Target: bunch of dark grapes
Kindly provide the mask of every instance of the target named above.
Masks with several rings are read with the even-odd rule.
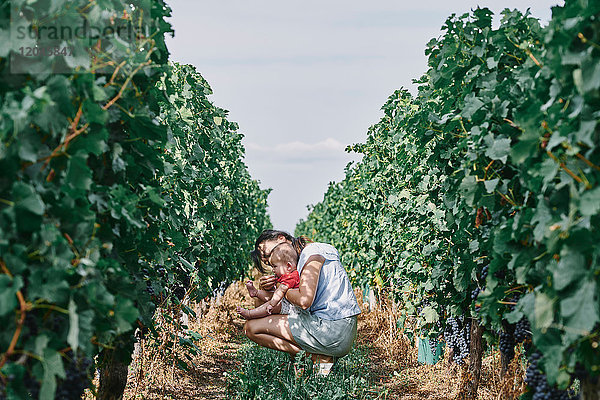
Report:
[[[509,298],[508,302],[511,303],[509,306],[510,311],[514,311],[518,302],[520,298],[521,294],[517,292],[518,293],[514,293],[511,298]]]
[[[485,265],[482,269],[482,270],[479,276],[478,282],[482,284],[483,284],[483,289],[479,286],[474,289],[471,293],[471,298],[474,302],[475,301],[482,290],[485,289],[485,284],[489,269],[489,265]],[[478,308],[478,306],[475,307]]]
[[[508,325],[500,332],[499,343],[500,351],[508,361],[512,360],[515,354],[514,350],[515,342],[513,326]]]
[[[174,288],[173,292],[176,298],[180,301],[184,298],[186,293],[186,289],[183,285],[179,284]]]
[[[514,331],[514,335],[515,343],[520,343],[525,341],[531,338],[531,329],[530,324],[527,318],[523,317],[516,323]]]
[[[155,292],[153,287],[150,281],[147,281],[146,284],[146,291],[151,297],[155,296]]]
[[[444,338],[448,346],[453,349],[453,361],[460,365],[469,356],[469,352],[470,333],[468,327],[468,323],[461,327],[457,318],[451,317],[447,321],[446,328],[444,332]]]
[[[489,265],[485,265],[482,269],[480,277],[480,281],[484,283],[485,283],[488,273],[489,269]]]
[[[529,357],[529,365],[527,369],[525,382],[532,391],[532,400],[568,400],[570,397],[568,391],[550,387],[546,379],[546,375],[542,373],[539,367],[539,362],[542,357],[540,353],[536,352]]]
[[[68,361],[65,366],[65,371],[66,375],[65,379],[59,380],[56,391],[55,398],[57,399],[72,400],[79,400],[83,393],[90,383],[89,375],[93,363],[90,358],[80,356],[74,357],[72,352],[68,352],[67,357]]]
[[[437,350],[437,346],[439,342],[438,338],[436,337],[430,337],[429,340],[430,349],[433,355],[435,355]]]
[[[27,392],[31,397],[33,399],[38,399],[39,397],[39,393],[41,385],[41,383],[31,375],[30,371],[27,371],[24,379],[23,384]]]

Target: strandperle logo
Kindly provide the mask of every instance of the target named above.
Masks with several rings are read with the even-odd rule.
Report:
[[[90,25],[88,19],[81,15],[81,22],[79,26],[35,26],[33,25],[16,27],[16,39],[22,40],[27,38],[41,40],[62,40],[85,39],[93,40],[113,38],[115,35],[122,39],[130,41],[135,39],[135,28],[130,19],[120,19],[114,21],[115,26],[96,26]]]
[[[123,9],[115,12],[113,6],[103,7],[102,2],[83,0],[58,2],[11,0],[10,40],[10,71],[15,74],[82,73],[109,73],[122,63],[140,53],[153,38],[154,29],[150,15],[151,1],[132,1],[123,4]]]

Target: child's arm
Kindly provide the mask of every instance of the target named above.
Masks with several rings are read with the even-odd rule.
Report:
[[[289,288],[287,285],[282,283],[283,284],[279,284],[276,290],[271,297],[265,304],[269,304],[273,307],[277,306],[285,296]]]

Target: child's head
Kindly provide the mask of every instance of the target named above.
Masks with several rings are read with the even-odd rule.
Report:
[[[273,249],[270,256],[269,261],[273,268],[274,273],[279,276],[292,272],[297,269],[298,256],[297,252],[291,244],[285,242],[279,244],[275,247]]]

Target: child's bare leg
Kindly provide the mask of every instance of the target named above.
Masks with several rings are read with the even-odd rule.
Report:
[[[245,319],[248,320],[253,318],[251,315],[250,310],[247,309],[239,306],[237,306],[237,313]]]
[[[273,314],[273,308],[270,303],[265,303],[260,306],[250,310],[239,306],[237,307],[237,311],[243,318],[247,319],[251,319],[260,318]],[[279,310],[282,308],[278,305]]]
[[[252,281],[247,281],[245,284],[249,293],[250,297],[257,297],[257,293],[258,291],[255,287]]]
[[[257,296],[255,296],[264,302],[270,301],[272,297],[274,292],[270,291],[261,290],[257,290]]]

